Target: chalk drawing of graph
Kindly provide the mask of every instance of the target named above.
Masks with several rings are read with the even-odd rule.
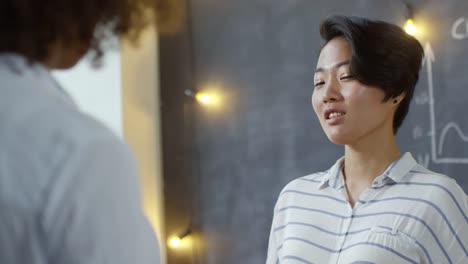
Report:
[[[461,163],[468,164],[468,157],[443,157],[442,155],[447,135],[454,135],[454,133],[448,133],[452,131],[461,139],[463,143],[466,143],[466,146],[461,146],[468,149],[468,136],[462,131],[457,123],[453,122],[448,122],[443,128],[439,138],[437,138],[436,127],[435,109],[434,102],[434,92],[432,70],[432,65],[435,61],[435,56],[430,43],[426,43],[424,48],[425,54],[424,64],[426,64],[427,75],[428,79],[429,105],[431,132],[430,131],[431,141],[431,158],[434,163]]]

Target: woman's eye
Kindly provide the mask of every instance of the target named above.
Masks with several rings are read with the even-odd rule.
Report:
[[[341,77],[340,80],[345,80],[351,79],[355,78],[351,75],[345,75]]]
[[[316,87],[324,85],[324,82],[322,81],[318,81],[316,82],[315,82],[314,86]]]

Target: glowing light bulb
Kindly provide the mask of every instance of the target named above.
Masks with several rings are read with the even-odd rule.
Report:
[[[175,237],[175,236],[169,239],[169,244],[171,248],[177,248],[179,247],[181,243],[181,239],[179,237]]]
[[[414,36],[417,32],[417,28],[412,19],[407,19],[407,20],[404,26],[404,30],[405,30],[407,34]]]
[[[210,95],[202,92],[197,92],[197,95],[196,93],[195,97],[197,100],[199,102],[206,105],[211,103],[212,101],[212,99]]]
[[[195,93],[195,98],[200,104],[211,107],[214,106],[219,106],[220,103],[220,99],[218,94],[214,92],[200,92],[202,91]]]

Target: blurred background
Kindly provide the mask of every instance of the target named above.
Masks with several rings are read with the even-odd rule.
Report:
[[[468,99],[468,49],[468,2],[464,0],[437,1],[433,0],[394,1],[374,0],[337,0],[317,1],[295,0],[239,0],[233,1],[183,0],[185,14],[182,29],[172,33],[157,33],[157,28],[149,28],[143,35],[137,48],[121,42],[120,50],[108,53],[103,66],[97,73],[90,71],[88,64],[81,64],[69,71],[53,73],[75,98],[83,109],[104,122],[131,145],[137,157],[141,175],[145,209],[159,236],[167,264],[213,264],[264,263],[274,203],[283,186],[293,179],[327,169],[343,154],[342,147],[331,144],[323,132],[310,104],[313,85],[313,76],[320,46],[319,25],[324,18],[334,14],[354,15],[387,21],[404,27],[419,40],[425,49],[426,56],[409,114],[397,137],[401,152],[411,152],[418,161],[432,170],[451,176],[468,192],[468,121],[463,113]],[[106,98],[106,104],[94,102],[95,97]]]

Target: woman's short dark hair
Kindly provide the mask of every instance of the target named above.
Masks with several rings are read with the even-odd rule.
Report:
[[[384,101],[385,102],[404,93],[405,97],[401,102],[395,114],[393,123],[394,133],[396,134],[407,114],[414,91],[418,79],[424,53],[423,47],[415,38],[409,35],[398,26],[381,21],[373,20],[357,17],[334,16],[322,21],[320,28],[320,34],[326,43],[336,37],[343,37],[350,45],[352,52],[350,67],[351,74],[359,81],[366,85],[374,86],[383,90],[385,94]]]
[[[31,61],[41,61],[49,56],[50,45],[58,40],[67,45],[82,45],[90,48],[94,53],[96,61],[102,54],[102,42],[110,36],[127,36],[134,41],[143,27],[155,18],[159,25],[168,25],[178,12],[175,0],[1,0],[0,5],[0,52],[9,52],[20,53]]]

